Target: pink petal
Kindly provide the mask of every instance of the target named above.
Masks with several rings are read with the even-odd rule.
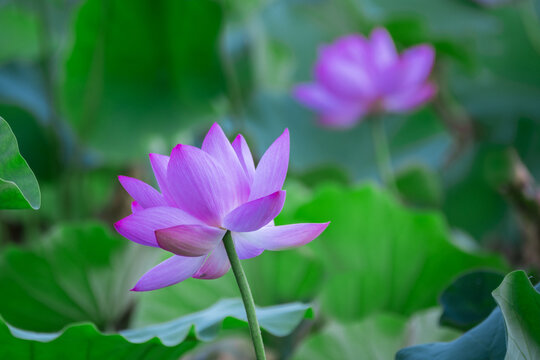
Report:
[[[351,35],[346,35],[339,38],[332,45],[336,51],[339,51],[343,56],[360,64],[363,64],[367,60],[368,54],[370,51],[369,41],[361,34],[349,34]]]
[[[221,242],[208,257],[204,264],[197,272],[193,277],[201,279],[215,279],[220,277],[226,274],[230,268],[230,263],[223,243]]]
[[[132,201],[131,207],[132,213],[134,213],[138,211],[145,209],[135,201]]]
[[[435,56],[435,52],[432,46],[428,45],[419,45],[409,49],[402,53],[400,62],[402,63],[400,68],[401,86],[403,90],[420,84],[427,80],[433,66]]]
[[[147,291],[154,290],[176,284],[193,276],[197,272],[204,262],[206,257],[184,257],[175,255],[152,268],[141,277],[135,286],[131,291]]]
[[[289,132],[286,128],[282,135],[276,139],[274,143],[270,146],[262,157],[257,167],[250,193],[249,200],[258,199],[273,193],[281,189],[285,179],[288,167],[290,146]]]
[[[321,49],[317,63],[315,67],[315,76],[318,82],[336,94],[352,99],[356,99],[366,97],[371,98],[375,96],[373,83],[375,79],[373,77],[371,66],[368,61],[369,57],[367,56],[369,49],[366,41],[359,37],[355,37],[356,41],[348,40],[349,41],[342,40]]]
[[[191,215],[177,208],[171,207],[153,207],[138,211],[124,218],[113,225],[118,233],[132,241],[146,246],[159,247],[154,232],[159,229],[167,228],[178,225],[189,224],[202,224],[202,222]]]
[[[144,208],[147,208],[159,206],[168,206],[163,196],[156,190],[151,186],[147,184],[140,180],[133,178],[125,176],[118,176],[119,181],[124,188],[137,203]]]
[[[228,191],[235,191],[240,202],[246,201],[249,195],[250,188],[249,185],[248,180],[238,156],[218,123],[214,123],[208,132],[204,140],[201,148],[215,159],[227,172],[227,176],[231,179],[234,184],[234,188]]]
[[[234,189],[234,185],[230,177],[222,167],[211,155],[197,148],[186,145],[177,145],[172,151],[167,175],[169,190],[177,206],[204,221],[207,225],[219,227],[224,215],[237,206],[240,202]]]
[[[167,178],[167,169],[169,161],[169,156],[154,153],[150,153],[149,156],[150,161],[154,175],[161,191],[167,200],[168,193]]]
[[[225,230],[204,225],[178,225],[173,227],[155,230],[155,233],[158,245],[163,249],[182,256],[195,257],[207,255],[216,245],[216,244],[222,240]]]
[[[329,223],[303,223],[278,226],[266,226],[254,232],[232,233],[233,239],[238,243],[245,243],[252,247],[268,250],[280,250],[288,248],[297,247],[304,245],[310,242],[320,235],[325,230]]]
[[[330,113],[338,111],[342,108],[344,104],[342,99],[331,93],[329,91],[319,84],[314,83],[312,84],[303,84],[296,86],[293,90],[293,95],[295,99],[307,107],[325,113]]]
[[[353,101],[344,102],[335,98],[331,95],[323,88],[317,84],[306,84],[297,86],[294,90],[294,97],[305,105],[320,111],[319,121],[323,126],[340,129],[345,129],[354,126],[369,110],[368,104],[360,100],[352,102]]]
[[[390,35],[386,29],[382,28],[377,28],[372,31],[370,37],[371,53],[371,57],[373,65],[379,70],[379,73],[383,72],[390,67],[395,64],[398,60],[398,55],[393,41]]]
[[[233,140],[232,146],[243,168],[250,185],[253,181],[253,179],[255,172],[255,167],[252,155],[247,143],[242,135],[238,134],[234,141]]]
[[[245,232],[254,231],[266,225],[276,217],[281,211],[284,204],[286,191],[280,190],[272,194],[244,204],[235,209],[225,217],[223,223],[226,228],[232,231],[241,232]]]
[[[236,251],[238,255],[239,259],[243,260],[252,258],[260,255],[265,249],[254,247],[248,240],[244,240],[243,234],[251,234],[247,233],[238,232],[240,233],[231,232],[234,242]]]
[[[418,88],[408,89],[396,94],[386,97],[383,104],[385,109],[390,112],[402,112],[411,110],[430,100],[436,94],[436,86],[433,84],[427,83]]]

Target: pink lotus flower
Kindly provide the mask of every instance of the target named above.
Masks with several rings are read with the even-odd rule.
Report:
[[[286,176],[289,157],[289,135],[287,130],[269,147],[256,168],[249,148],[244,138],[239,134],[231,145],[217,122],[210,129],[203,142],[201,149],[187,145],[177,145],[172,151],[170,156],[150,154],[150,161],[161,192],[139,180],[124,176],[118,176],[121,184],[134,200],[132,207],[133,213],[115,224],[116,230],[123,236],[137,243],[166,250],[175,254],[143,275],[132,290],[137,291],[148,291],[172,285],[191,277],[202,279],[216,279],[228,272],[230,265],[222,240],[226,231],[230,230],[239,258],[246,259],[258,256],[265,250],[279,250],[303,245],[313,240],[327,227],[328,223],[274,226],[273,219],[281,212],[285,199],[285,191],[281,190]]]
[[[398,54],[392,39],[386,29],[378,28],[373,31],[368,39],[360,35],[350,35],[342,37],[330,45],[322,47],[314,71],[315,82],[297,86],[293,92],[296,99],[306,106],[318,112],[320,116],[320,123],[328,127],[345,128],[353,126],[367,114],[381,112],[398,113],[411,110],[430,100],[436,92],[435,85],[427,81],[434,61],[434,49],[429,45],[419,45],[405,50],[402,54]]]

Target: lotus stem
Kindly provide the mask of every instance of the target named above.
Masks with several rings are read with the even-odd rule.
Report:
[[[259,324],[256,315],[255,305],[251,291],[245,274],[241,265],[239,257],[238,257],[230,231],[227,231],[223,239],[223,242],[237,283],[239,288],[246,312],[251,335],[257,360],[266,360],[262,336]]]
[[[395,185],[393,172],[391,163],[391,159],[388,141],[384,127],[383,118],[377,116],[370,119],[369,120],[372,131],[372,138],[379,174],[383,183],[396,195],[399,194]]]

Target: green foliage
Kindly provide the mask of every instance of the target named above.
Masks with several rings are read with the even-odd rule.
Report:
[[[119,173],[150,180],[147,152],[167,153],[175,143],[199,144],[210,122],[220,121],[228,135],[243,132],[257,160],[285,126],[291,130],[291,153],[286,206],[276,223],[331,221],[329,228],[314,242],[298,250],[270,253],[243,262],[258,306],[295,301],[315,302],[321,309],[305,343],[301,344],[306,327],[292,331],[303,316],[303,307],[273,308],[263,324],[289,337],[266,345],[285,357],[299,344],[297,358],[390,359],[399,347],[432,341],[447,341],[457,334],[437,327],[437,312],[417,313],[442,301],[442,323],[468,330],[488,315],[495,303],[489,293],[501,279],[497,272],[511,269],[500,256],[482,254],[482,247],[499,250],[516,266],[523,266],[524,239],[532,233],[498,188],[516,173],[514,165],[522,163],[532,175],[526,187],[533,206],[540,177],[540,106],[540,9],[537,1],[459,0],[438,2],[433,0],[295,1],[140,0],[7,0],[0,3],[0,114],[9,124],[0,118],[0,209],[41,209],[37,211],[0,211],[0,316],[0,359],[110,358],[177,359],[199,343],[216,337],[218,329],[242,326],[237,302],[212,304],[239,294],[232,274],[210,281],[190,279],[178,285],[148,293],[132,294],[126,291],[164,252],[134,245],[87,218],[97,217],[109,225],[127,213],[130,203],[115,178]],[[407,114],[385,115],[384,125],[388,135],[398,197],[371,185],[356,186],[356,180],[377,179],[372,139],[366,121],[347,131],[331,131],[316,124],[316,114],[303,108],[290,96],[293,85],[313,78],[313,67],[320,47],[345,34],[368,32],[379,25],[388,28],[399,50],[421,43],[430,43],[436,48],[436,65],[431,77],[439,92],[431,104]],[[452,342],[410,347],[400,352],[397,359],[474,360],[502,360],[506,355],[505,324],[510,339],[507,358],[530,359],[538,355],[538,297],[523,273],[511,273],[495,293],[499,306],[482,322]],[[458,232],[479,242],[473,252],[455,242]],[[113,328],[148,327],[114,334]],[[413,210],[409,207],[438,209],[430,212]],[[479,3],[497,5],[489,9]],[[78,218],[82,223],[65,223]]]
[[[404,346],[431,341],[448,341],[458,336],[457,332],[451,329],[443,328],[438,325],[439,310],[433,309],[416,314],[410,318],[388,313],[373,314],[362,321],[344,325],[333,323],[317,334],[309,337],[299,348],[293,359],[298,360],[319,360],[332,359],[353,360],[357,359],[384,360],[392,359],[397,350]]]
[[[25,159],[20,155],[16,138],[6,121],[0,117],[0,209],[24,209],[28,208],[39,209],[41,202],[41,196],[38,183],[32,171],[29,167]]]
[[[38,31],[39,25],[35,15],[18,7],[15,4],[11,5],[0,5],[0,24],[2,24],[2,32],[10,36],[3,36],[0,40],[0,64],[13,59],[26,60],[33,58],[39,53]]]
[[[472,149],[453,165],[449,172],[453,172],[454,178],[460,179],[447,184],[443,209],[448,218],[449,223],[453,226],[464,230],[476,239],[480,240],[500,225],[508,214],[508,209],[504,200],[488,180],[485,173],[486,168],[485,164],[490,158],[490,153],[494,150],[492,146],[480,145],[476,148]]]
[[[269,251],[256,258],[244,261],[243,263],[255,300],[258,304],[265,305],[275,304],[288,302],[294,300],[310,301],[321,291],[324,276],[323,261],[310,252],[303,249],[297,250],[291,250],[275,252]]]
[[[454,359],[473,360],[503,360],[506,350],[505,342],[504,321],[498,308],[491,313],[489,317],[480,324],[452,342],[447,343],[441,342],[414,346],[402,349],[396,355],[396,360],[450,360]]]
[[[347,171],[343,168],[329,164],[314,168],[308,170],[299,175],[299,180],[308,186],[314,187],[322,183],[331,182],[344,185],[348,185],[352,182]]]
[[[440,297],[440,302],[444,310],[441,319],[441,324],[452,326],[463,330],[467,330],[478,324],[489,315],[496,305],[491,293],[501,282],[504,277],[501,273],[490,271],[481,270],[467,273],[459,277],[446,288]]]
[[[23,107],[12,105],[4,105],[0,104],[0,112],[5,118],[15,135],[21,154],[28,164],[38,179],[41,186],[45,182],[58,179],[60,167],[58,157],[58,145],[50,137],[47,130],[37,120],[35,115],[29,112]]]
[[[322,292],[324,312],[343,320],[357,319],[376,311],[389,311],[405,314],[411,314],[418,310],[436,305],[438,296],[451,280],[465,270],[487,267],[505,270],[506,266],[500,256],[468,253],[452,244],[446,224],[439,214],[432,212],[420,212],[411,210],[399,204],[386,192],[375,186],[365,185],[354,189],[346,189],[335,186],[322,187],[311,201],[300,207],[293,218],[284,219],[288,222],[321,221],[330,220],[331,224],[323,234],[308,246],[320,258],[331,277]],[[348,296],[341,294],[345,288]]]
[[[402,198],[408,203],[419,206],[432,207],[437,207],[441,205],[443,196],[443,190],[437,175],[424,166],[416,165],[410,165],[395,175],[395,184]]]
[[[138,359],[176,359],[202,341],[209,341],[217,337],[221,329],[231,329],[247,326],[244,308],[240,299],[223,300],[202,312],[192,314],[164,323],[144,328],[121,331],[117,333],[102,333],[91,324],[86,323],[71,325],[57,333],[39,333],[22,330],[9,325],[0,319],[0,357],[12,359],[34,358],[35,353],[38,359],[56,359],[60,358],[81,359],[121,358]],[[311,316],[311,310],[308,305],[297,303],[257,309],[259,321],[263,329],[276,336],[285,336],[293,330],[303,318]]]
[[[540,324],[538,320],[540,317],[540,293],[534,289],[525,272],[521,271],[515,271],[506,276],[502,283],[493,293],[494,297],[501,309],[505,321],[507,337],[507,349],[505,360],[532,360],[540,357]]]
[[[181,130],[201,119],[201,114],[206,116],[206,123],[210,123],[210,102],[224,91],[224,87],[218,52],[219,31],[222,23],[221,4],[210,0],[194,1],[161,0],[156,2],[116,0],[112,1],[88,0],[81,5],[75,20],[73,45],[65,63],[65,81],[62,88],[63,100],[71,121],[79,135],[106,156],[106,160],[117,162],[141,157],[148,152],[151,139],[169,133],[168,141],[175,140]]]
[[[142,343],[135,343],[118,334],[103,334],[92,324],[75,324],[71,325],[61,332],[55,333],[39,333],[22,330],[13,327],[0,320],[0,357],[8,359],[58,359],[67,358],[76,360],[112,358],[147,359],[153,358],[166,359],[177,359],[184,353],[196,346],[196,340],[189,339],[176,347],[165,347],[158,338]]]
[[[526,274],[522,271],[514,271],[506,276],[498,288],[492,293],[499,306],[493,311],[487,319],[454,341],[447,343],[435,343],[415,346],[399,350],[395,360],[449,360],[453,359],[474,360],[485,359],[493,360],[524,359],[531,360],[537,358],[539,349],[538,344],[539,329],[537,320],[540,309],[539,296],[540,284],[533,288]]]
[[[101,225],[88,223],[77,225],[66,225],[55,228],[48,237],[38,240],[27,249],[11,247],[2,250],[0,261],[0,291],[4,294],[10,294],[0,298],[0,313],[4,319],[12,325],[26,330],[43,331],[56,331],[73,322],[91,321],[102,329],[113,327],[120,324],[122,318],[132,305],[132,297],[129,292],[130,288],[152,259],[152,256],[141,247],[131,247],[127,240],[112,234]]]

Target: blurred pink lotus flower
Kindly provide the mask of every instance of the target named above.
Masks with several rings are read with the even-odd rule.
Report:
[[[348,128],[360,121],[365,115],[382,112],[399,113],[411,110],[430,100],[436,92],[435,85],[427,81],[433,65],[435,55],[433,47],[429,45],[420,45],[412,47],[398,55],[392,38],[384,28],[376,28],[367,39],[361,35],[348,35],[340,38],[330,45],[321,47],[314,71],[315,82],[298,85],[293,92],[294,97],[304,105],[318,112],[320,123],[325,126],[339,128]]]
[[[132,290],[137,291],[154,290],[175,284],[191,277],[202,279],[216,279],[228,272],[230,265],[222,239],[226,231],[230,230],[239,258],[246,259],[258,256],[265,250],[279,250],[303,245],[313,240],[327,227],[328,223],[298,224],[274,226],[273,219],[281,212],[285,199],[285,191],[281,190],[286,176],[289,158],[289,134],[287,130],[269,147],[256,168],[249,147],[241,134],[231,144],[217,123],[211,127],[204,140],[201,149],[187,145],[177,145],[168,156],[150,153],[150,161],[161,192],[140,180],[124,176],[118,176],[122,186],[133,197],[132,214],[116,223],[115,228],[121,235],[136,243],[166,250],[175,254],[143,275]]]

